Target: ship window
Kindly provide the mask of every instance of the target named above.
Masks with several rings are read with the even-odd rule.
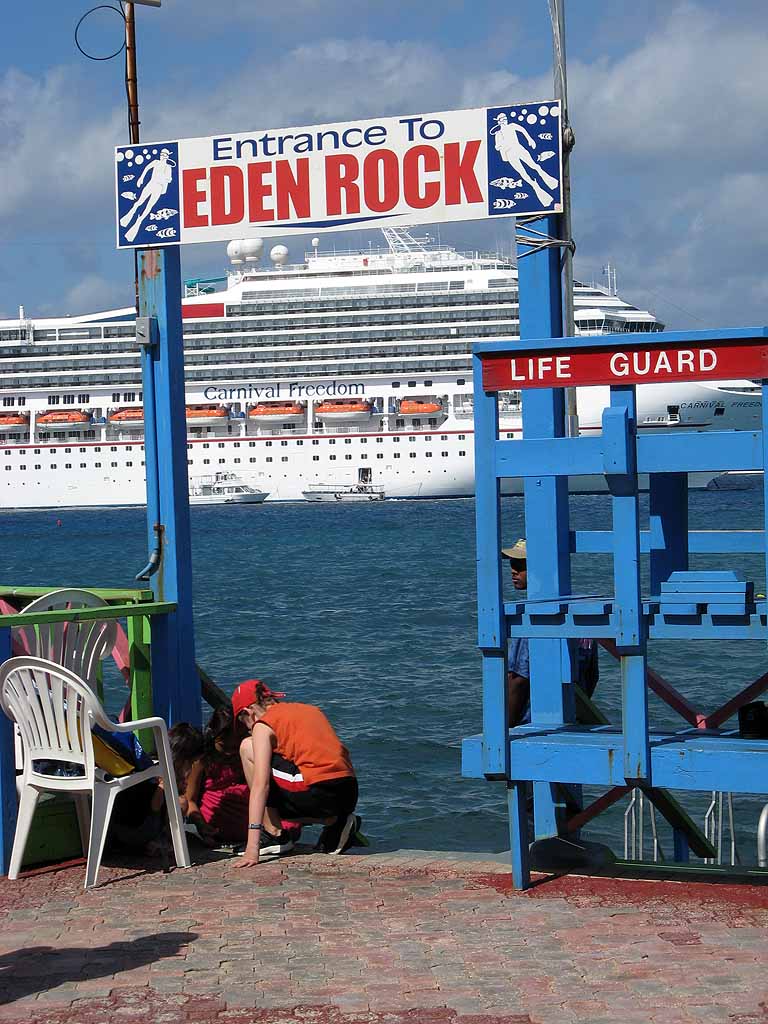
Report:
[[[12,453],[12,451],[10,450],[5,450],[4,453],[5,456],[10,456]]]
[[[281,457],[281,459],[282,462],[286,462],[288,461],[288,457],[286,456]]]
[[[361,444],[366,444],[368,439],[364,437],[359,439]]]
[[[408,438],[409,442],[415,442],[416,438],[415,436],[409,436]]]
[[[396,419],[396,427],[403,427],[404,425],[404,419]]]
[[[514,433],[510,432],[506,435],[508,439],[512,439],[514,435],[512,434]]]
[[[240,442],[234,442],[234,446],[235,448],[239,448],[240,446]]]
[[[100,446],[96,446],[94,450],[96,453],[100,453],[101,452],[101,448]]]
[[[48,395],[48,405],[59,405],[59,396],[55,395]]]
[[[254,457],[250,457],[249,460],[250,463],[254,463],[258,460]]]
[[[39,464],[35,464],[35,470],[39,470],[41,469],[41,465]]]
[[[128,467],[132,467],[133,466],[133,462],[131,461],[127,461],[125,465]]]
[[[383,443],[383,438],[381,437],[377,437],[376,439],[376,443]]]
[[[401,438],[396,436],[392,438],[394,444],[395,443],[399,443]]]
[[[210,447],[210,445],[208,442],[204,442],[203,444],[203,448],[206,449]]]
[[[63,395],[63,404],[74,404],[75,400],[75,395]]]
[[[458,455],[460,456],[464,456],[466,455],[466,451],[462,450],[459,450]]]
[[[255,447],[256,443],[257,442],[251,441],[249,443],[249,447]]]
[[[71,448],[67,447],[64,450],[66,454],[71,454],[72,450]]]
[[[225,444],[223,442],[219,442],[218,445],[219,448],[224,448]]]
[[[351,438],[345,438],[343,443],[350,444],[352,443]]]
[[[459,385],[464,385],[466,382],[465,378],[458,378],[456,382],[458,386]]]
[[[87,393],[80,393],[77,397],[78,402],[82,403],[86,403],[90,401],[90,395]]]
[[[203,464],[206,465],[210,464],[210,459],[203,459]]]
[[[111,462],[110,465],[112,468],[116,468],[118,464],[117,462]]]
[[[273,443],[272,441],[267,441],[266,444],[267,447],[271,447]]]
[[[303,440],[299,440],[296,442],[297,446],[303,446]]]
[[[25,406],[26,404],[26,398],[21,396],[18,400],[18,405],[21,406]]]
[[[399,459],[400,457],[400,453],[394,453],[394,457],[395,459]]]
[[[187,450],[191,450],[192,446],[190,443],[187,443],[186,448],[187,446]]]
[[[37,454],[37,455],[41,454],[41,450],[39,449],[34,449],[34,450],[33,454]]]
[[[269,463],[270,463],[273,461],[273,457],[271,456],[267,456],[265,461]],[[252,460],[250,461],[254,461],[256,460]]]
[[[377,453],[376,458],[379,459],[383,459],[383,453]]]
[[[417,383],[416,381],[408,381],[408,387],[416,387]]]
[[[424,382],[424,386],[427,387],[431,387],[432,385],[432,381],[430,380],[425,380]]]
[[[95,468],[101,468],[102,465],[101,462],[96,462],[95,464]]]
[[[79,468],[86,468],[86,463],[80,463],[79,466]]]
[[[432,453],[433,452],[429,451],[425,453],[426,458],[427,457],[432,457]]]
[[[16,403],[14,398],[4,397],[3,400],[3,406],[6,407],[12,406]]]
[[[234,464],[239,464],[241,461],[242,460],[238,457],[234,458]]]
[[[26,465],[23,464],[19,466],[19,469],[23,471],[27,469]]]
[[[392,388],[399,388],[400,386],[400,382],[392,382]]]
[[[333,445],[336,443],[335,439],[331,438],[330,440],[329,438],[329,444]]]
[[[442,457],[446,457],[448,456],[448,452],[446,451],[442,451],[441,454]]]
[[[409,457],[414,458],[416,458],[416,454],[415,452],[411,452],[410,454],[409,452]]]
[[[54,454],[56,453],[56,449],[54,448],[50,448],[49,450],[49,454]]]
[[[189,465],[194,465],[193,460],[189,459],[187,461],[188,466]]]
[[[319,445],[319,440],[315,439],[312,440],[312,445],[315,446]]]
[[[336,460],[336,456],[334,455],[330,455],[329,457],[330,461],[334,461]]]
[[[313,461],[319,461],[319,455],[315,455],[312,457]]]
[[[119,402],[120,400],[120,393],[118,392],[116,393],[112,393],[112,401],[115,402]]]
[[[219,458],[218,461],[219,464],[223,464],[225,463],[225,459],[223,458]]]
[[[345,460],[350,460],[352,459],[352,455],[351,454],[347,454],[346,456],[345,454]]]
[[[415,428],[421,426],[421,421],[419,418],[415,418],[412,422],[412,426]]]
[[[288,441],[286,440],[281,440],[281,443],[280,441],[281,446],[286,446],[288,445]]]
[[[4,467],[6,471],[11,471],[12,467],[9,465],[7,465]],[[54,467],[53,467],[51,468],[56,468]]]
[[[80,454],[84,454],[86,450],[86,449],[82,447],[78,449]]]
[[[143,467],[145,466],[145,462],[143,459],[141,462],[141,466]]]
[[[110,449],[111,452],[117,452],[117,450],[118,450],[116,446],[111,446]]]
[[[367,454],[361,454],[361,457],[360,455],[361,460],[367,460],[368,457]]]
[[[721,416],[725,414],[725,408],[723,407],[717,407],[714,411],[714,415],[717,416]]]

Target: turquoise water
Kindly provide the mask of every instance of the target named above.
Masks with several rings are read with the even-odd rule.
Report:
[[[499,851],[507,847],[505,798],[502,786],[459,778],[460,739],[480,731],[480,659],[476,649],[473,500],[445,500],[341,505],[303,504],[192,508],[197,661],[229,692],[240,679],[256,675],[287,691],[290,698],[322,705],[350,748],[361,782],[361,809],[368,832],[380,845],[427,849]],[[147,562],[144,510],[77,510],[0,514],[4,585],[133,586],[133,576]],[[712,709],[766,669],[764,644],[688,644],[656,642],[650,652],[651,663],[697,705]],[[759,492],[691,494],[691,528],[761,529],[762,504]],[[611,566],[608,555],[574,557],[574,592],[610,593]],[[611,521],[608,497],[571,497],[571,521],[575,528],[601,528]],[[759,556],[697,556],[692,567],[733,567],[764,592],[765,569]],[[598,702],[616,722],[620,704],[618,676],[611,659],[602,652]],[[521,499],[504,500],[505,542],[525,533]],[[591,828],[590,836],[618,841],[623,805]],[[677,717],[652,697],[652,720],[659,725],[676,724]],[[755,829],[757,801],[741,801],[738,812],[744,824]],[[108,695],[113,710],[121,705],[125,693],[116,685]]]

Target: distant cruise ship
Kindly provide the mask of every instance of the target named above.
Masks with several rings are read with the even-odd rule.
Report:
[[[402,228],[385,230],[386,249],[319,253],[317,239],[301,264],[289,264],[287,248],[276,244],[265,267],[260,240],[229,243],[232,267],[225,278],[186,282],[183,304],[189,473],[192,483],[227,473],[276,500],[306,500],[308,494],[370,491],[391,499],[469,496],[474,491],[471,344],[478,340],[516,338],[519,334],[517,270],[512,260],[433,245]],[[21,308],[19,319],[0,321],[0,440],[4,472],[0,473],[0,508],[137,505],[145,502],[141,375],[132,308],[64,318],[28,319]],[[648,385],[639,390],[640,429],[754,428],[760,425],[760,391],[750,380],[713,384]],[[623,334],[664,329],[654,316],[621,300],[612,288],[576,284],[575,319],[578,334]],[[585,388],[577,396],[581,432],[598,432],[608,388]],[[509,439],[520,435],[520,395],[512,391],[501,398],[501,434]],[[601,489],[601,478],[572,481],[582,490]]]

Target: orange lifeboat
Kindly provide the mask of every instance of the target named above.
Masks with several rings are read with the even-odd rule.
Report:
[[[373,414],[373,402],[369,400],[345,399],[326,399],[315,407],[314,413],[318,418],[333,422],[368,420]]]
[[[92,420],[89,415],[80,410],[49,410],[37,417],[37,424],[41,426],[58,426],[71,428],[84,429],[92,424]]]
[[[10,429],[9,428],[22,426],[27,427],[29,419],[28,414],[10,413],[2,413],[0,416],[0,430]]]
[[[188,405],[186,408],[186,419],[188,427],[198,427],[225,424],[228,419],[228,410],[219,406],[211,405]]]
[[[257,403],[248,410],[248,417],[258,424],[295,423],[303,419],[306,411],[301,404],[296,402],[265,401]]]
[[[138,428],[143,427],[144,419],[144,415],[143,408],[132,407],[130,408],[121,408],[110,414],[108,418],[109,423],[125,429]]]
[[[442,414],[444,410],[440,401],[436,399],[402,399],[399,404],[398,410],[401,415],[418,416],[433,416]]]

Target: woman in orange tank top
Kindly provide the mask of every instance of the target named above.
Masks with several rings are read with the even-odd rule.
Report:
[[[240,744],[240,757],[250,790],[248,840],[244,856],[238,867],[243,868],[258,864],[260,856],[282,854],[293,848],[293,842],[282,832],[281,819],[289,819],[305,824],[323,823],[324,827],[317,847],[328,854],[340,854],[353,845],[368,845],[360,833],[361,819],[354,812],[358,797],[358,785],[348,751],[321,710],[313,705],[278,701],[284,694],[273,693],[263,682],[253,679],[241,683],[234,692],[232,702],[234,716],[250,733]]]

